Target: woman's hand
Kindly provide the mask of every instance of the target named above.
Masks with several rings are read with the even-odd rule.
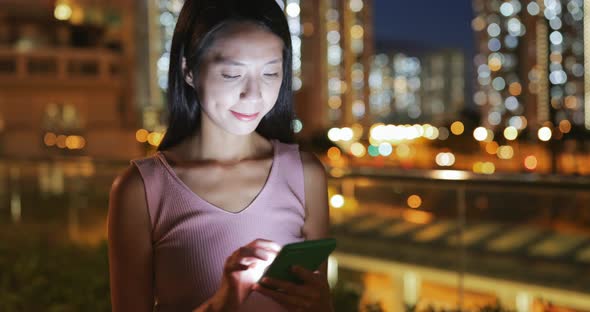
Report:
[[[265,263],[273,260],[281,248],[277,243],[267,240],[257,239],[233,252],[231,256],[227,258],[224,267],[222,282],[220,288],[211,299],[210,303],[214,311],[235,311],[246,299],[251,292],[252,288],[260,274],[257,276],[257,268],[263,267]]]
[[[329,285],[325,277],[318,271],[313,272],[301,267],[294,266],[292,271],[304,284],[295,284],[290,282],[275,279],[265,278],[258,284],[254,285],[254,290],[259,292],[275,300],[289,311],[298,312],[296,311],[323,312],[333,311]],[[277,290],[270,289],[262,285],[266,285]]]

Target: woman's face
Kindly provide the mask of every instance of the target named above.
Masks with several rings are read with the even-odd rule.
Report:
[[[254,131],[264,115],[272,109],[277,99],[283,78],[283,41],[276,35],[253,24],[242,23],[238,25],[230,26],[213,44],[205,54],[199,74],[199,90],[200,102],[203,113],[216,125],[232,134],[245,135]]]

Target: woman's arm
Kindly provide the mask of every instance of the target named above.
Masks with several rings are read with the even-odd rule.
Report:
[[[304,177],[305,205],[306,216],[303,228],[303,234],[307,240],[325,238],[329,236],[329,212],[327,188],[327,175],[324,167],[320,160],[312,153],[301,151],[301,157],[303,165]],[[327,278],[327,261],[321,265],[319,271]]]
[[[123,311],[152,311],[154,305],[151,230],[151,226],[147,209],[146,196],[143,181],[137,168],[132,165],[125,172],[115,179],[110,192],[108,220],[108,239],[110,280],[112,311],[116,312]]]

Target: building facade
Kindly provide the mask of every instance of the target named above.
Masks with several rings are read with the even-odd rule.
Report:
[[[0,117],[2,121],[0,131],[0,152],[3,156],[21,158],[36,158],[74,155],[116,159],[128,159],[142,154],[134,136],[137,127],[135,74],[133,65],[135,61],[135,15],[132,1],[109,1],[98,3],[91,1],[58,1],[50,3],[43,1],[24,4],[20,1],[3,1],[0,19]]]
[[[474,60],[477,74],[474,100],[482,109],[482,125],[489,128],[501,130],[511,125],[521,131],[527,129],[534,135],[539,128],[546,126],[561,134],[567,133],[573,128],[590,129],[590,116],[589,101],[584,95],[586,91],[584,60],[584,23],[583,0],[512,1],[489,1],[475,0],[474,5],[476,16],[471,24],[478,37],[478,53]]]
[[[369,82],[370,88],[370,103],[373,120],[386,123],[397,124],[431,123],[435,125],[441,125],[448,124],[459,115],[465,104],[465,57],[462,51],[452,49],[432,50],[427,50],[420,52],[407,52],[402,48],[395,48],[389,47],[386,52],[378,54],[373,58]]]

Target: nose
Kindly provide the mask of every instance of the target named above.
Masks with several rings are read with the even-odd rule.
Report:
[[[262,99],[261,88],[259,80],[254,78],[247,78],[244,86],[241,92],[240,97],[242,100],[253,101],[258,101]]]

